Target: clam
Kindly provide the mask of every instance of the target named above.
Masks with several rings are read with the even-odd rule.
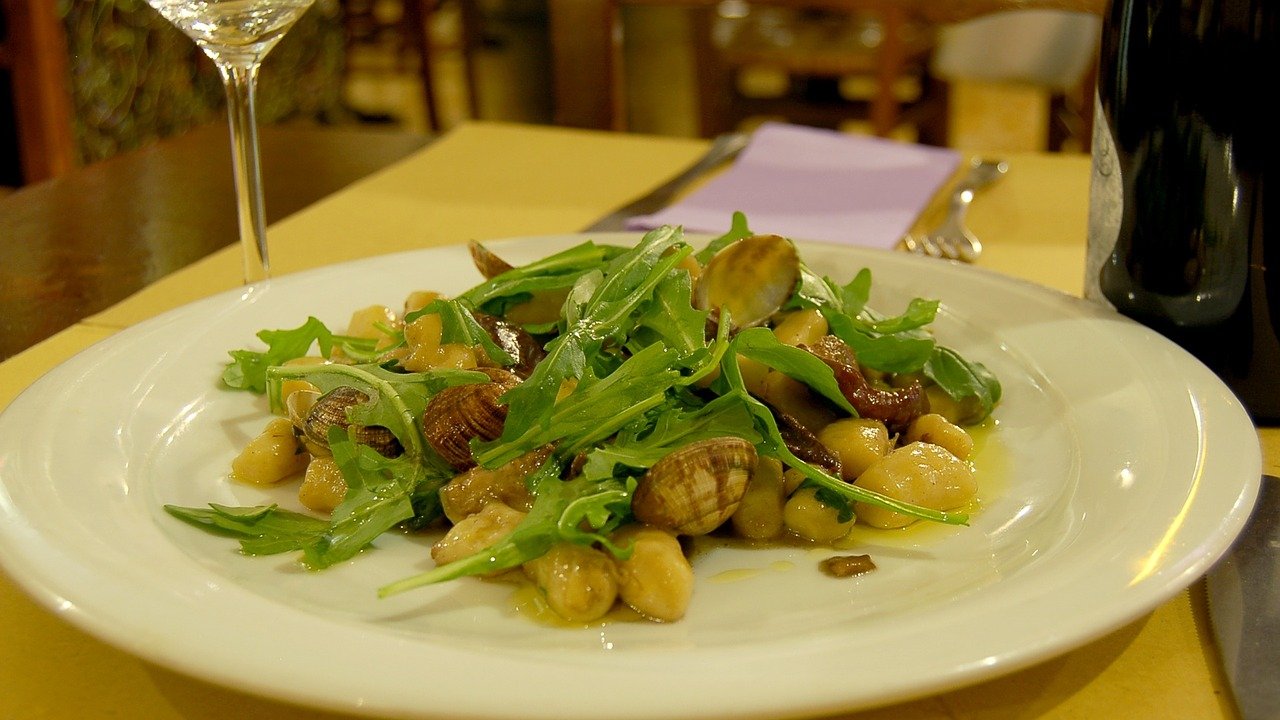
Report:
[[[423,414],[423,435],[430,446],[455,469],[462,471],[475,466],[470,445],[472,439],[492,440],[501,436],[507,413],[507,407],[497,401],[505,392],[519,383],[519,377],[508,371],[496,368],[476,368],[490,377],[490,382],[454,386],[437,393],[428,403]]]
[[[739,506],[757,461],[757,454],[752,444],[738,437],[719,437],[692,443],[665,456],[651,467],[638,483],[632,499],[632,509],[638,521],[672,530],[680,534],[699,535],[709,533],[727,520]]]
[[[297,390],[287,395],[285,399],[285,406],[288,417],[299,431],[303,430],[306,420],[317,400],[322,396],[318,390]]]
[[[800,278],[800,259],[795,247],[788,239],[775,235],[759,235],[742,239],[723,248],[705,266],[699,276],[693,292],[693,303],[698,309],[728,311],[734,330],[761,324],[781,308],[791,296]]]
[[[546,352],[530,333],[518,324],[483,312],[473,311],[473,317],[499,347],[511,356],[514,362],[509,369],[522,378],[527,378],[533,371],[537,364],[546,356]]]
[[[368,402],[370,398],[363,392],[350,386],[340,386],[322,395],[313,398],[302,391],[291,394],[287,403],[291,416],[301,412],[301,407],[309,402],[310,406],[298,424],[301,430],[303,442],[314,455],[329,455],[328,431],[333,427],[344,427],[354,442],[370,446],[385,457],[395,457],[404,452],[400,442],[388,428],[377,426],[363,426],[349,422],[348,411],[351,407]]]
[[[510,270],[514,267],[479,243],[473,240],[468,243],[468,247],[473,263],[477,269],[486,280],[491,279]]]

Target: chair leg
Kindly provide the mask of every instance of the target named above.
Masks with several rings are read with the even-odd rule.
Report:
[[[459,5],[461,30],[460,39],[470,117],[477,118],[481,117],[478,89],[478,71],[475,52],[482,42],[483,30],[483,20],[476,0],[457,0]]]
[[[699,117],[699,133],[704,137],[712,137],[733,130],[735,125],[733,108],[736,91],[734,72],[721,61],[719,53],[712,40],[712,34],[715,17],[715,7],[703,6],[689,9],[693,39],[693,52],[697,78],[696,89]]]
[[[625,130],[626,120],[625,94],[622,87],[621,50],[617,38],[618,0],[548,0],[548,13],[552,52],[553,92],[555,105],[554,120],[557,125],[597,129]]]
[[[428,129],[438,132],[441,128],[433,75],[433,49],[429,24],[437,5],[438,0],[404,0],[403,24],[407,38],[417,52],[419,60],[419,75],[423,90],[423,98]]]

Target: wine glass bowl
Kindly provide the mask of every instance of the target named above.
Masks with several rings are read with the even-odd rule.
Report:
[[[252,283],[270,277],[255,109],[257,74],[263,59],[315,0],[147,0],[151,6],[193,40],[218,67],[226,90],[235,179],[239,236],[243,251],[245,283]]]

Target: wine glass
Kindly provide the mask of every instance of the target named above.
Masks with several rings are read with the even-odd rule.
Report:
[[[270,276],[255,108],[257,77],[262,60],[301,15],[313,4],[314,0],[147,0],[152,7],[196,42],[217,66],[226,90],[235,182],[239,234],[244,256],[245,282],[250,284]]]

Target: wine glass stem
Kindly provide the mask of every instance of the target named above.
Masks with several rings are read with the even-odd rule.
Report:
[[[239,234],[243,251],[245,283],[251,283],[269,278],[270,273],[255,105],[258,68],[258,63],[238,64],[226,61],[217,63],[225,85],[232,147]]]

